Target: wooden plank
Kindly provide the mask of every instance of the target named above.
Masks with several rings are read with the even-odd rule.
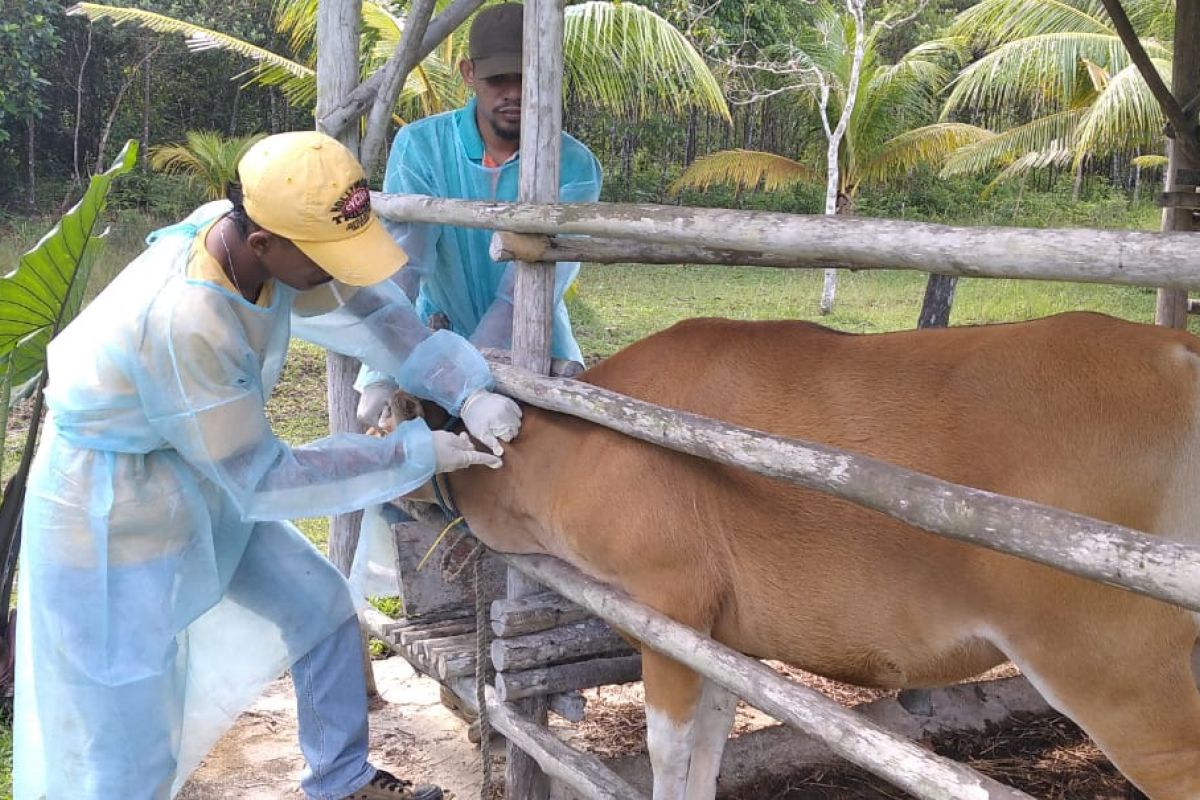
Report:
[[[615,632],[602,620],[592,618],[563,626],[516,637],[496,639],[492,641],[490,654],[496,670],[503,672],[529,669],[597,656],[627,655],[634,653],[630,645]]]
[[[399,221],[427,222],[546,235],[581,235],[749,252],[862,269],[897,269],[966,277],[1013,278],[1200,289],[1200,270],[1194,237],[1184,233],[1074,229],[1046,229],[954,226],[908,221],[618,203],[536,204],[454,200],[416,195],[373,195],[373,207],[380,216]]]
[[[594,581],[566,563],[548,556],[507,556],[508,563],[637,637],[640,641],[734,692],[756,707],[824,742],[837,754],[923,799],[960,798],[974,800],[1031,800],[1027,794],[1002,785],[964,766],[936,755],[845,708],[820,693],[782,677],[757,660],[737,652],[637,602],[613,588]]]
[[[1200,611],[1200,548],[1154,537],[1138,531],[1036,503],[955,484],[874,459],[823,445],[780,437],[693,414],[671,410],[577,381],[542,378],[505,365],[492,365],[500,390],[531,405],[576,416],[664,447],[777,478],[849,500],[901,520],[929,532],[1026,558],[1096,580]],[[1051,538],[1044,533],[1050,529],[1059,532]]]
[[[495,728],[532,757],[546,773],[567,784],[590,800],[635,800],[645,797],[605,766],[595,757],[576,750],[559,740],[543,726],[523,717],[512,705],[498,701],[494,692],[489,690],[486,700],[488,713]]]
[[[493,601],[490,613],[492,628],[495,635],[503,637],[514,636],[545,630],[581,620],[591,616],[589,612],[553,593],[542,592],[526,597]]]
[[[470,617],[461,619],[436,622],[425,625],[407,627],[398,633],[399,642],[403,645],[408,645],[428,639],[442,638],[474,631],[476,623]]]
[[[636,655],[594,659],[588,661],[497,674],[495,684],[498,697],[504,702],[606,685],[628,683],[641,679],[641,657]]]

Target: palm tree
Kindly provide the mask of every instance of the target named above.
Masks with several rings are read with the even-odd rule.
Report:
[[[633,2],[593,0],[567,7],[565,23],[565,85],[577,97],[611,113],[644,113],[653,108],[679,113],[692,107],[730,118],[719,83],[698,52],[678,30],[651,9]],[[109,20],[116,24],[134,24],[156,32],[185,35],[191,50],[225,49],[254,61],[248,73],[253,82],[281,87],[290,103],[312,106],[315,101],[315,37],[317,0],[275,0],[275,23],[277,31],[287,36],[292,56],[282,55],[216,31],[163,15],[139,9],[82,2],[72,7],[68,13]],[[409,75],[395,109],[401,119],[412,119],[462,105],[467,91],[456,68],[466,49],[465,24],[436,48]],[[363,78],[373,74],[394,51],[404,28],[405,18],[392,13],[386,0],[364,0],[362,22]]]
[[[152,147],[149,154],[151,168],[170,174],[185,174],[191,183],[200,182],[203,186],[206,199],[212,200],[224,197],[226,185],[236,179],[236,167],[247,150],[266,135],[264,134],[226,138],[216,132],[187,132],[185,144],[161,145]]]
[[[1073,166],[1078,172],[1089,158],[1117,153],[1160,152],[1163,146],[1163,115],[1098,0],[985,0],[959,15],[949,33],[964,38],[974,50],[985,54],[958,74],[945,104],[941,117],[969,116],[998,132],[962,148],[947,160],[942,175],[977,174],[999,169],[998,182],[1042,168]],[[1125,7],[1143,46],[1161,74],[1170,77],[1174,4],[1171,0],[1126,0]]]
[[[953,122],[920,125],[936,116],[937,94],[950,80],[962,54],[958,41],[948,39],[921,44],[893,64],[882,63],[877,49],[882,26],[876,25],[865,35],[856,98],[838,154],[838,213],[850,211],[860,188],[904,175],[920,164],[937,163],[962,146],[989,136],[988,132],[976,126]],[[853,19],[823,6],[824,13],[818,13],[810,33],[789,52],[789,63],[796,65],[793,82],[779,91],[790,91],[800,98],[800,113],[825,113],[836,121],[848,97],[854,54]],[[762,187],[768,191],[804,183],[824,185],[827,174],[824,148],[812,148],[798,160],[760,151],[734,150],[716,152],[694,162],[671,187],[672,193],[688,188],[704,189],[714,184],[730,185],[740,190]],[[827,110],[820,108],[823,86],[828,93]]]

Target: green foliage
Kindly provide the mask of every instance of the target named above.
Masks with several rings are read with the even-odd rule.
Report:
[[[109,170],[92,178],[83,197],[36,246],[22,257],[16,269],[0,279],[0,397],[0,427],[6,427],[10,388],[31,383],[44,373],[47,344],[78,312],[82,304],[90,270],[105,235],[98,232],[109,189],[114,179],[132,169],[137,159],[137,142],[129,141]]]
[[[13,125],[28,118],[41,116],[45,106],[43,91],[48,84],[44,74],[46,65],[54,58],[61,40],[53,22],[54,18],[61,15],[61,5],[53,0],[20,0],[0,4],[0,145],[10,138]]]
[[[169,174],[179,174],[185,176],[190,183],[198,183],[203,189],[205,198],[210,200],[219,199],[225,196],[226,186],[237,179],[237,166],[244,154],[257,142],[264,138],[264,134],[227,138],[218,133],[190,131],[187,135],[186,144],[162,145],[153,147],[150,152],[150,164],[156,170]]]
[[[1088,0],[985,0],[959,14],[950,30],[984,55],[960,73],[946,101],[942,118],[968,117],[1000,132],[998,136],[965,148],[947,165],[947,174],[975,174],[1000,169],[1000,181],[1071,163],[1077,166],[1098,156],[1129,156],[1162,148],[1163,117],[1100,3]],[[1143,45],[1161,75],[1171,74],[1173,4],[1157,0],[1126,0],[1124,4]]]

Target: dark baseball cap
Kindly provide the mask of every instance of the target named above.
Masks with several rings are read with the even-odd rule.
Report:
[[[481,79],[507,74],[519,74],[523,72],[523,5],[516,3],[503,3],[485,8],[474,17],[469,34],[469,56],[473,63],[475,77]]]

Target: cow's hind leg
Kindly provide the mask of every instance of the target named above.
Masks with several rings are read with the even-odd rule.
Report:
[[[1047,625],[1042,632],[1009,643],[1009,655],[1052,705],[1075,720],[1093,739],[1124,775],[1153,800],[1182,800],[1200,797],[1200,700],[1190,663],[1197,625],[1190,613],[1142,598],[1127,596],[1125,603],[1108,603],[1108,614],[1093,605],[1090,614],[1081,613],[1072,625]]]
[[[694,715],[692,755],[686,785],[685,800],[714,800],[716,793],[716,788],[722,757],[734,719],[737,706],[737,697],[711,680],[704,679],[700,698]]]

